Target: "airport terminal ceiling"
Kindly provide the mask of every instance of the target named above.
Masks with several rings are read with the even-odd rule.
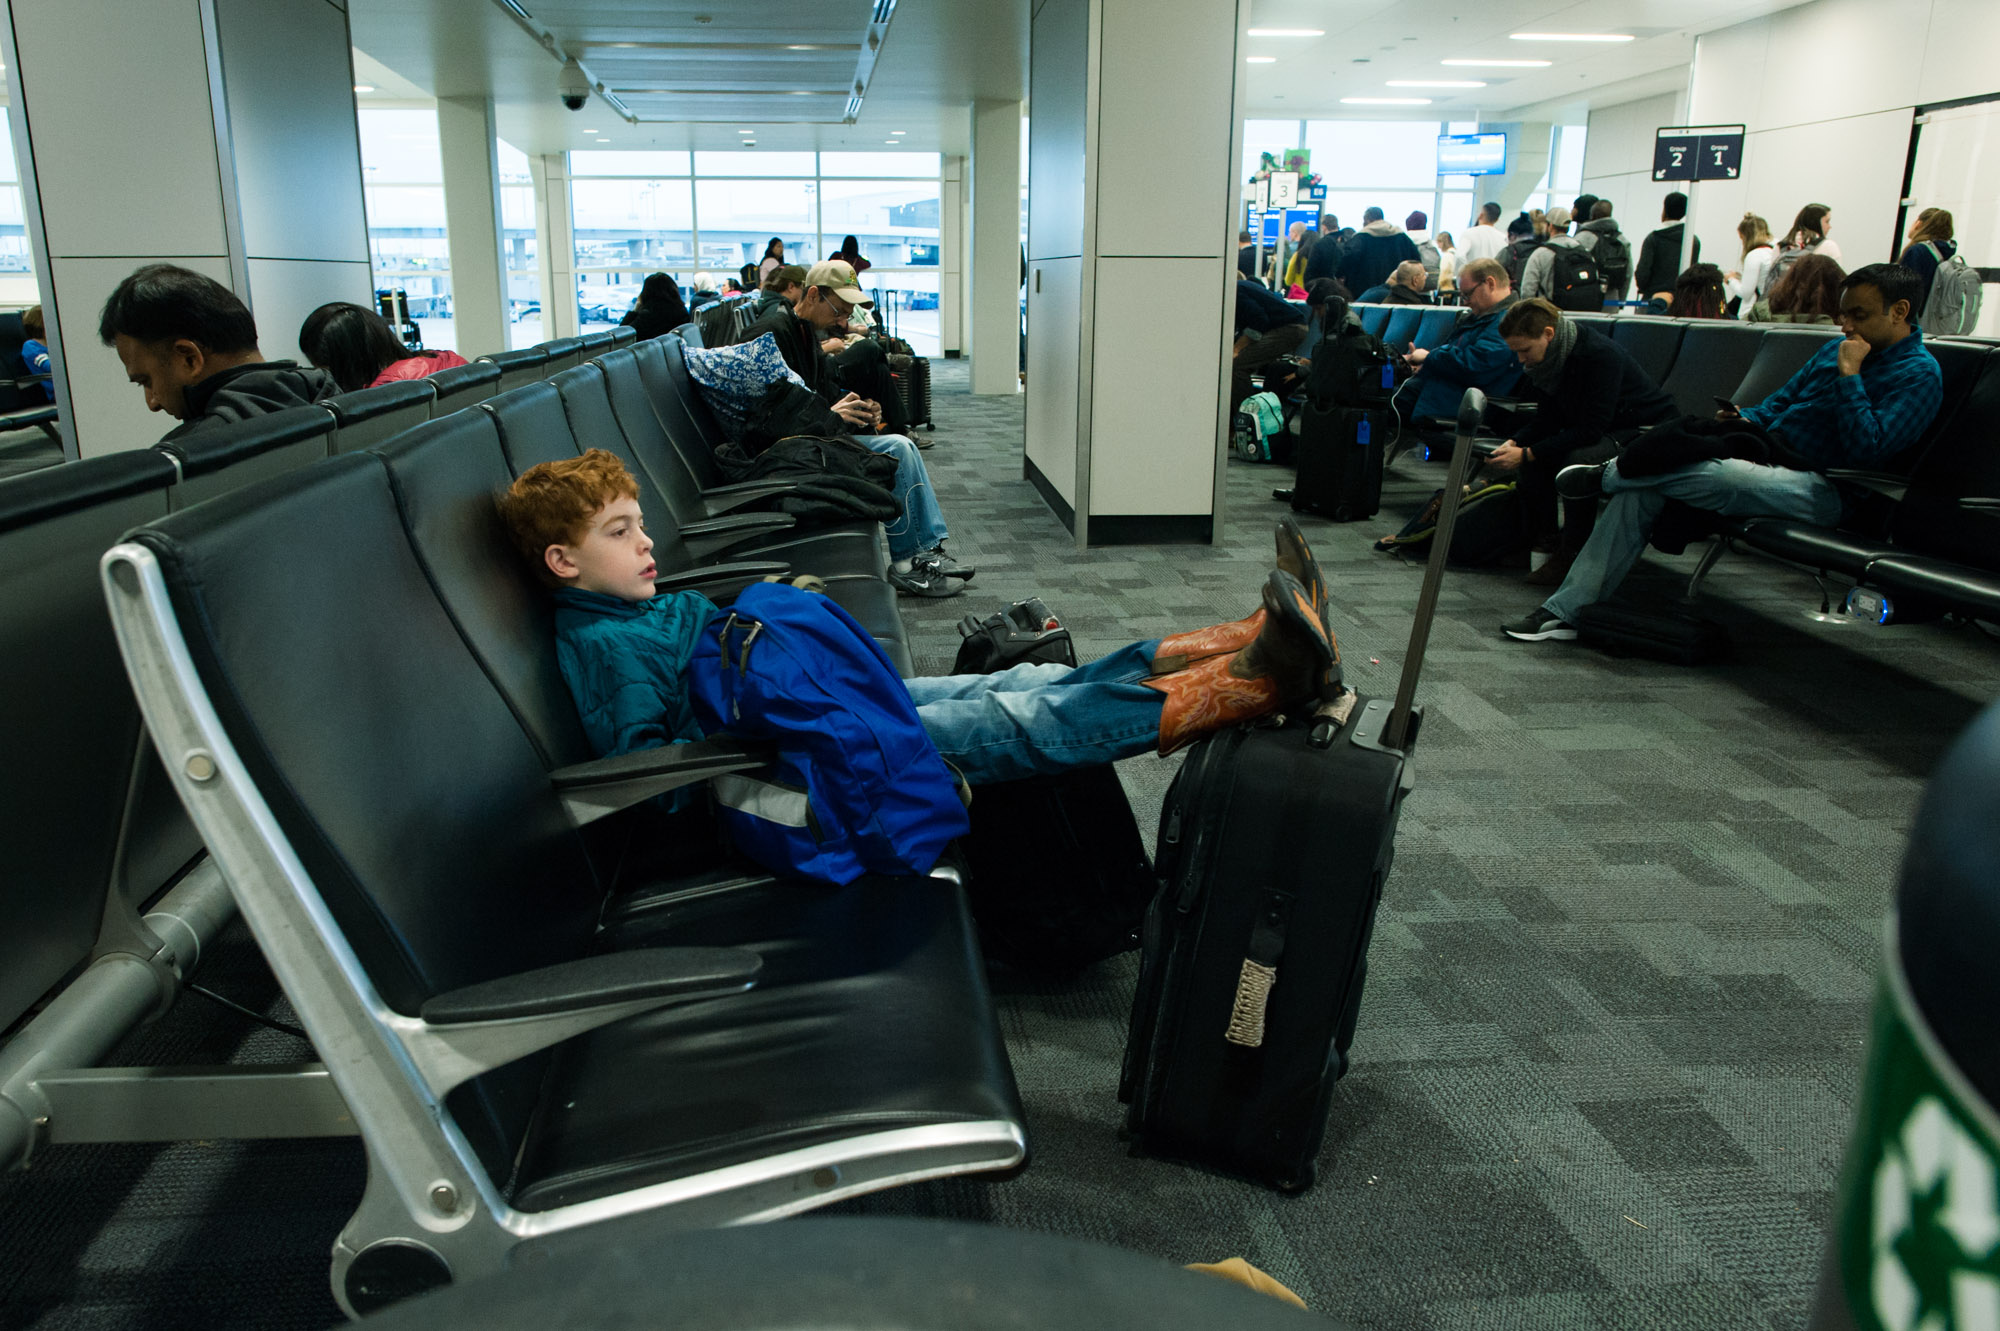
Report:
[[[493,95],[502,138],[532,155],[572,149],[735,148],[741,127],[755,127],[760,149],[882,149],[889,129],[903,130],[909,148],[959,153],[970,151],[968,105],[977,98],[1021,99],[1026,88],[1028,0],[761,0],[756,5],[720,0],[350,0],[352,43],[393,80],[380,93],[424,98]],[[566,110],[559,99],[560,58],[533,35],[544,30],[639,121],[633,123],[594,91],[581,111]],[[865,88],[852,123],[845,123],[857,79]]]

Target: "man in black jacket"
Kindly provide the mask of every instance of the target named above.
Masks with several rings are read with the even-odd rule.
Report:
[[[1252,376],[1298,350],[1306,338],[1308,323],[1307,313],[1255,282],[1238,280],[1234,324],[1237,335],[1232,361],[1231,415],[1255,389]]]
[[[1386,220],[1380,207],[1370,207],[1364,213],[1364,226],[1345,245],[1337,267],[1338,277],[1350,292],[1362,292],[1386,283],[1389,276],[1399,264],[1408,261],[1421,261],[1421,255],[1416,245],[1402,228]]]
[[[267,362],[259,350],[255,322],[249,310],[231,290],[203,274],[169,264],[152,264],[133,272],[116,287],[101,311],[99,331],[102,342],[116,350],[131,382],[143,389],[149,411],[164,411],[183,422],[164,438],[175,438],[201,428],[314,403],[341,391],[329,374],[288,361]]]
[[[1642,245],[1640,256],[1633,273],[1633,290],[1639,299],[1652,299],[1659,303],[1656,308],[1663,311],[1666,303],[1671,300],[1674,286],[1680,272],[1688,196],[1675,190],[1665,197],[1662,212],[1663,226],[1648,234]],[[1700,245],[1697,237],[1687,264],[1691,265],[1700,261]]]
[[[1502,470],[1516,470],[1532,537],[1555,544],[1557,497],[1553,478],[1563,466],[1606,461],[1642,429],[1677,418],[1676,406],[1629,354],[1609,337],[1563,314],[1551,302],[1537,298],[1516,302],[1500,320],[1498,332],[1521,363],[1527,397],[1539,408],[1492,454],[1489,464]],[[1536,585],[1558,586],[1594,526],[1597,506],[1595,500],[1565,501],[1559,543],[1548,561],[1528,577]]]

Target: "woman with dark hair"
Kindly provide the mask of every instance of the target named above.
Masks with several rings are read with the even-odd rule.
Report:
[[[1908,234],[1908,245],[1897,261],[1916,274],[1922,282],[1922,294],[1916,308],[1920,313],[1928,299],[1938,268],[1957,254],[1958,250],[1954,237],[1954,220],[1950,211],[1940,208],[1926,208],[1919,213]]]
[[[411,351],[400,341],[387,321],[371,309],[347,302],[330,302],[307,315],[298,335],[298,346],[311,364],[331,376],[344,393],[388,383],[425,377],[468,362],[451,350]]]
[[[1725,319],[1727,299],[1724,275],[1717,265],[1698,262],[1685,270],[1676,281],[1667,313],[1670,317],[1698,319]]]
[[[1752,322],[1832,324],[1839,313],[1839,293],[1846,274],[1838,262],[1822,254],[1809,254],[1796,259],[1774,285],[1770,292],[1752,311]]]
[[[1822,255],[1838,261],[1842,256],[1838,244],[1830,239],[1831,208],[1827,205],[1812,203],[1801,209],[1785,239],[1783,247]]]
[[[771,272],[786,262],[784,241],[775,236],[769,239],[765,253],[756,266],[756,271],[754,280],[746,273],[744,278],[745,289],[753,291],[758,289]]]
[[[667,273],[659,272],[650,275],[644,280],[638,300],[621,321],[621,325],[634,327],[638,332],[639,340],[648,340],[673,331],[693,319],[675,278]]]
[[[828,258],[846,262],[853,268],[857,275],[865,271],[872,266],[868,260],[861,255],[856,236],[850,234],[845,236],[840,247]]]

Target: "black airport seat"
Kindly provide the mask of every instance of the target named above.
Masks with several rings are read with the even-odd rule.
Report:
[[[585,423],[591,439],[578,438],[561,390],[551,380],[524,386],[480,404],[479,411],[492,417],[510,470],[514,476],[540,463],[574,457],[588,447],[599,446],[619,454],[630,452],[615,422],[604,423],[609,410]],[[769,575],[812,571],[775,556],[727,556],[710,550],[698,555],[682,536],[671,504],[654,484],[650,473],[629,456],[622,458],[632,472],[655,545],[653,553],[662,585],[700,590],[724,604],[747,582]],[[878,640],[902,673],[914,673],[894,588],[883,579],[846,578],[828,583],[828,594]],[[599,377],[600,371],[592,367],[570,373]]]
[[[432,377],[378,385],[328,399],[324,405],[333,413],[337,426],[331,450],[337,454],[367,449],[431,418],[436,391]]]
[[[579,363],[583,355],[584,342],[581,337],[574,336],[546,341],[539,346],[548,353],[544,377],[551,376]]]
[[[504,393],[522,385],[546,378],[551,371],[555,354],[548,343],[534,346],[489,354],[478,359],[499,367],[500,373],[496,393]]]
[[[1350,309],[1357,315],[1364,331],[1381,338],[1388,325],[1392,312],[1392,307],[1376,304],[1353,304]]]
[[[692,320],[671,331],[687,346],[700,347],[704,345],[701,334],[701,326],[697,320]]]
[[[1630,353],[1656,384],[1664,384],[1675,363],[1688,321],[1618,317],[1606,319],[1598,325],[1599,331],[1608,332],[1615,342]]]
[[[525,1233],[554,1234],[614,1215],[670,1207],[693,1228],[775,1218],[890,1185],[1014,1166],[1025,1156],[1021,1115],[961,889],[946,879],[863,879],[842,888],[765,881],[689,896],[607,935],[598,925],[607,900],[575,831],[573,792],[602,769],[553,773],[462,632],[466,609],[447,605],[411,544],[385,459],[365,452],[340,457],[143,527],[107,558],[106,584],[148,723],[166,751],[213,754],[212,765],[174,775],[198,822],[230,832],[213,838],[227,881],[369,1151],[370,1193],[334,1246],[334,1288],[348,1312],[368,1311],[388,1280],[410,1287],[496,1272]],[[615,763],[618,773],[658,776],[634,801],[689,775],[754,766],[755,754],[726,740],[668,747]],[[301,580],[273,548],[314,571]]]
[[[1709,416],[1716,411],[1715,397],[1727,398],[1742,382],[1758,352],[1765,334],[1764,327],[1725,320],[1690,320],[1685,323],[1673,367],[1660,384],[1682,413]]]
[[[16,1168],[49,1142],[143,1139],[153,1125],[130,1094],[154,1069],[92,1073],[124,1038],[176,996],[180,977],[230,918],[229,897],[146,737],[105,605],[98,560],[131,527],[166,516],[176,473],[170,456],[148,448],[67,463],[0,481],[0,720],[7,758],[0,773],[0,1052],[0,1170]],[[86,1083],[59,1096],[51,1084],[81,1073]]]
[[[621,324],[606,331],[610,346],[619,347],[628,346],[638,341],[638,332],[636,328]]]
[[[331,451],[336,418],[326,406],[314,404],[231,422],[214,424],[156,444],[156,450],[171,456],[178,464],[181,478],[172,491],[172,507],[177,511],[232,489],[324,459]]]
[[[714,450],[725,441],[724,433],[696,392],[686,366],[683,341],[676,337],[663,337],[640,343],[634,350],[641,377],[668,438],[704,491],[727,484],[714,459]]]
[[[474,361],[463,366],[453,367],[429,376],[426,381],[434,387],[435,396],[430,415],[436,418],[483,400],[497,392],[501,376],[501,368],[489,361]]]
[[[1723,395],[1740,407],[1753,407],[1781,387],[1831,340],[1839,337],[1838,331],[1816,326],[1796,327],[1776,326],[1766,330],[1755,355],[1735,389]]]
[[[589,364],[565,372],[550,381],[562,396],[571,429],[581,447],[600,446],[618,453],[629,469],[648,476],[683,538],[703,552],[703,559],[780,559],[799,571],[830,580],[863,579],[886,584],[880,544],[870,532],[797,529],[793,516],[774,512],[741,512],[718,515],[706,502],[661,432],[647,404],[628,401],[626,411],[618,411],[609,391],[609,372],[603,364]],[[626,387],[644,395],[635,366],[627,366]],[[769,493],[782,493],[786,487],[781,482],[763,489]],[[632,418],[639,428],[626,431],[623,421]]]

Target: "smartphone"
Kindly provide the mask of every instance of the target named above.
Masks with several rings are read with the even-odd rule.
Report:
[[[1728,397],[1716,396],[1712,399],[1720,409],[1732,414],[1741,415],[1740,410]]]

